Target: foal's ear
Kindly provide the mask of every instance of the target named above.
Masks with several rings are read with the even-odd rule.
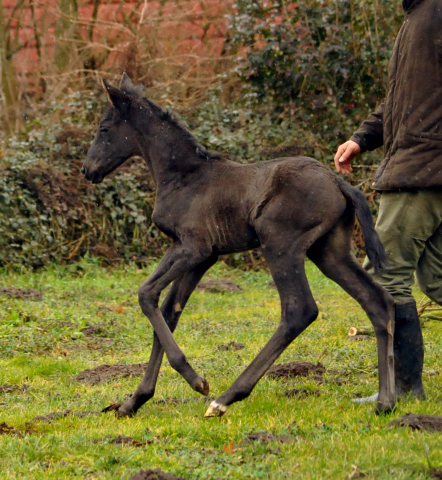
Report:
[[[119,86],[120,89],[128,93],[134,90],[135,90],[135,88],[133,84],[128,75],[127,75],[125,71],[122,75]]]
[[[142,99],[143,97],[143,87],[142,85],[134,86],[128,75],[124,72],[120,81],[119,88],[125,93],[136,99]]]
[[[107,96],[110,103],[116,108],[121,111],[125,111],[128,107],[130,103],[130,99],[128,95],[127,95],[119,89],[110,85],[106,79],[102,78],[102,84]]]

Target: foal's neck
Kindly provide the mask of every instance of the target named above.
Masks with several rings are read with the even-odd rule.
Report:
[[[154,111],[143,112],[139,111],[136,121],[136,128],[139,133],[139,141],[142,154],[158,187],[173,181],[179,181],[184,177],[196,171],[210,160],[210,154],[200,145],[192,134],[171,115],[166,110],[159,113]]]

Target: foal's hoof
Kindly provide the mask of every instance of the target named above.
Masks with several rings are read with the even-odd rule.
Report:
[[[220,417],[226,413],[228,407],[225,405],[220,404],[215,401],[213,401],[210,405],[205,414],[206,419],[207,418],[214,417]]]
[[[392,413],[396,408],[396,406],[395,402],[388,403],[384,403],[379,401],[378,402],[375,409],[375,413],[378,415],[384,415]]]
[[[122,405],[115,413],[118,418],[130,417],[134,416],[136,412],[135,413],[132,409],[128,409],[123,406],[125,405]]]
[[[209,392],[209,385],[208,381],[204,378],[200,376],[199,375],[197,379],[194,383],[193,386],[192,386],[194,390],[201,394],[205,396],[208,396]]]

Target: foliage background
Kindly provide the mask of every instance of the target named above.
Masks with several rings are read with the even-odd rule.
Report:
[[[300,154],[312,156],[330,165],[337,146],[347,139],[385,94],[387,62],[404,13],[398,0],[327,1],[309,0],[256,1],[238,0],[235,4],[225,3],[225,11],[213,10],[211,2],[200,2],[197,15],[193,1],[163,0],[149,16],[143,9],[147,3],[130,4],[130,10],[123,10],[123,2],[72,2],[61,0],[52,13],[54,34],[59,41],[53,48],[40,49],[40,57],[27,70],[13,61],[23,49],[18,31],[36,3],[20,0],[0,12],[1,109],[0,172],[0,264],[40,266],[51,261],[70,262],[86,254],[97,255],[107,262],[131,259],[143,263],[150,257],[160,255],[169,242],[150,223],[155,187],[147,169],[140,159],[133,159],[99,186],[89,185],[78,173],[106,100],[98,87],[100,76],[105,75],[116,83],[123,70],[148,87],[145,94],[181,114],[199,140],[209,148],[224,152],[242,162],[254,162],[274,157]],[[369,190],[369,180],[382,151],[365,154],[349,181],[361,185],[376,214],[375,194]],[[45,35],[43,18],[36,18],[33,27],[34,36],[29,40],[35,48]],[[182,50],[183,39],[179,34],[190,25],[194,26],[194,43]],[[257,255],[237,256],[232,262],[240,262],[247,258],[250,265],[257,265]],[[98,7],[85,20],[81,5]],[[112,17],[105,8],[111,3],[122,6]],[[215,36],[207,34],[215,24],[219,26]],[[356,244],[359,249],[363,242],[357,231]],[[169,35],[160,34],[165,28]]]

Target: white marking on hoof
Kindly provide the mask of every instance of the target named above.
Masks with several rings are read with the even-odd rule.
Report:
[[[205,417],[209,418],[210,417],[219,417],[225,414],[227,410],[228,407],[225,405],[219,404],[215,401],[213,401],[210,405],[205,414]]]

